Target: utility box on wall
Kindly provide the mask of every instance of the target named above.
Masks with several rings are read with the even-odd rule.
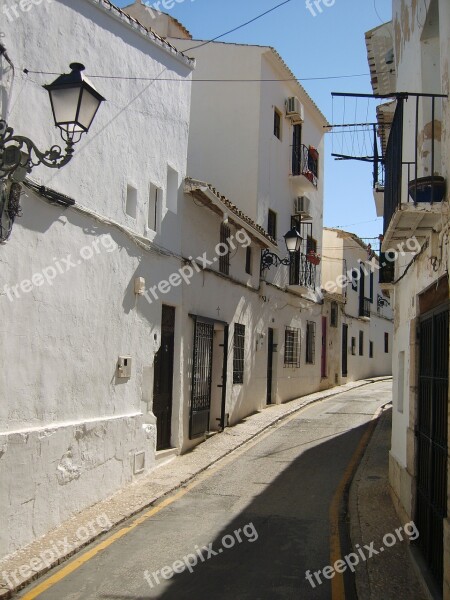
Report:
[[[131,378],[131,366],[132,360],[131,356],[120,356],[118,360],[117,367],[117,378]]]

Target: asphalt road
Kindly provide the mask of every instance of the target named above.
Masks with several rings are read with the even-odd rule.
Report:
[[[305,579],[305,571],[316,571],[330,564],[330,502],[376,409],[391,399],[391,382],[380,382],[339,395],[310,406],[231,455],[203,474],[186,493],[143,522],[59,581],[57,568],[47,578],[50,587],[36,598],[43,600],[146,600],[153,598],[176,600],[192,598],[222,600],[258,600],[297,599],[328,600],[332,598],[330,580],[325,580],[314,588]],[[19,597],[31,599],[33,586],[29,586]]]

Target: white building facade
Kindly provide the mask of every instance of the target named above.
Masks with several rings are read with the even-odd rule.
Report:
[[[414,519],[420,532],[418,547],[428,580],[446,599],[450,598],[450,554],[448,510],[448,345],[448,259],[448,179],[450,167],[450,147],[449,74],[450,4],[445,0],[426,0],[422,3],[394,0],[392,6],[392,22],[367,33],[366,38],[374,93],[392,95],[392,100],[379,108],[378,116],[385,166],[385,178],[376,189],[377,209],[384,218],[383,252],[398,252],[399,248],[414,250],[399,255],[393,268],[382,274],[383,287],[390,291],[394,301],[395,319],[393,357],[394,385],[393,428],[390,458],[390,480],[396,505],[402,519]],[[386,59],[389,55],[392,68],[386,69]]]
[[[334,348],[330,355],[334,361],[333,366],[337,381],[343,383],[372,377],[389,376],[392,372],[393,312],[389,295],[381,289],[378,275],[380,270],[378,257],[362,240],[352,233],[336,229],[323,228],[322,287],[326,291],[325,304],[329,307],[331,323],[335,329]]]
[[[20,198],[22,216],[16,219],[9,240],[0,245],[2,326],[0,341],[3,358],[11,357],[0,378],[0,504],[4,522],[0,534],[0,556],[10,553],[58,525],[79,510],[106,497],[154,467],[158,416],[153,402],[154,362],[161,344],[162,304],[151,304],[134,292],[137,278],[163,280],[180,267],[181,231],[177,214],[186,167],[190,102],[190,81],[194,62],[106,1],[75,0],[69,4],[61,2],[33,4],[28,11],[2,19],[5,36],[1,39],[15,68],[15,76],[4,54],[1,58],[1,113],[18,135],[28,136],[43,150],[60,141],[52,121],[49,99],[41,84],[51,82],[56,76],[21,71],[66,72],[74,58],[86,66],[88,74],[103,76],[94,82],[107,101],[101,107],[90,133],[75,147],[74,159],[59,172],[42,166],[34,168]],[[130,64],[133,73],[156,79],[150,82],[132,82],[107,78],[130,75]],[[165,298],[173,306],[181,306],[181,289],[173,287]],[[176,370],[172,385],[177,394],[182,394],[181,372]],[[164,72],[164,79],[184,79],[183,85],[157,80]],[[181,340],[181,323],[175,322],[175,335]],[[176,345],[176,361],[181,361],[181,344]],[[6,227],[5,207],[3,203],[1,227]],[[2,188],[2,201],[9,192],[9,186]]]

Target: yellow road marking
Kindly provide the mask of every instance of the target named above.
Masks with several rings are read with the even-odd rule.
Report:
[[[21,600],[33,600],[75,571],[105,549],[168,506],[176,502],[206,479],[213,475],[238,456],[263,439],[273,433],[273,429],[269,428],[250,440],[242,446],[221,459],[217,464],[196,476],[196,479],[177,492],[137,518],[129,525],[124,527],[80,556],[69,563],[23,596]],[[303,407],[274,426],[281,427],[305,411],[314,407],[317,403],[315,402],[307,406]],[[342,483],[334,495],[332,503],[337,502],[337,524],[339,515],[339,501],[335,500]],[[338,526],[336,530],[337,536],[336,555],[338,559],[340,544]],[[370,428],[359,442],[364,450],[363,439],[367,436],[368,440],[372,430]],[[334,596],[334,586],[332,600],[345,600],[345,596]],[[332,520],[332,511],[330,507],[330,520]],[[333,557],[334,555],[332,551],[332,564],[334,564]],[[342,491],[346,488],[343,484]],[[337,576],[332,581],[333,585]],[[327,397],[323,401],[331,399]]]
[[[105,540],[86,552],[81,556],[68,564],[56,573],[23,596],[23,600],[32,600],[36,598],[41,594],[73,572],[99,553],[111,545],[144,522],[155,515],[168,506],[181,498],[193,488],[201,481],[196,481],[182,489],[133,521],[130,525],[123,528],[118,531]]]
[[[380,407],[372,418],[367,429],[361,438],[355,451],[334,494],[331,502],[329,511],[330,529],[330,565],[333,566],[337,560],[342,559],[341,542],[339,528],[341,502],[346,488],[350,482],[357,466],[373,433],[376,424],[376,420],[382,410]],[[332,600],[345,600],[345,591],[344,578],[343,573],[336,573],[331,581],[332,591]]]

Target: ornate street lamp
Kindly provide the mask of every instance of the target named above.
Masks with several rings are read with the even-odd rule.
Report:
[[[261,271],[269,270],[273,266],[277,267],[281,265],[290,266],[295,254],[300,251],[302,239],[297,229],[294,226],[284,237],[288,254],[287,258],[281,259],[275,254],[271,252],[267,249],[262,252],[261,265]]]
[[[84,66],[78,63],[71,63],[72,73],[59,76],[52,84],[43,86],[49,93],[55,124],[60,129],[61,137],[67,144],[64,153],[60,146],[55,145],[45,152],[40,151],[31,139],[21,136],[15,135],[13,130],[4,120],[0,120],[0,180],[10,179],[19,182],[23,181],[28,173],[36,166],[43,164],[50,168],[63,168],[71,159],[74,152],[73,146],[79,141],[83,133],[87,133],[101,104],[105,100],[83,74]]]

